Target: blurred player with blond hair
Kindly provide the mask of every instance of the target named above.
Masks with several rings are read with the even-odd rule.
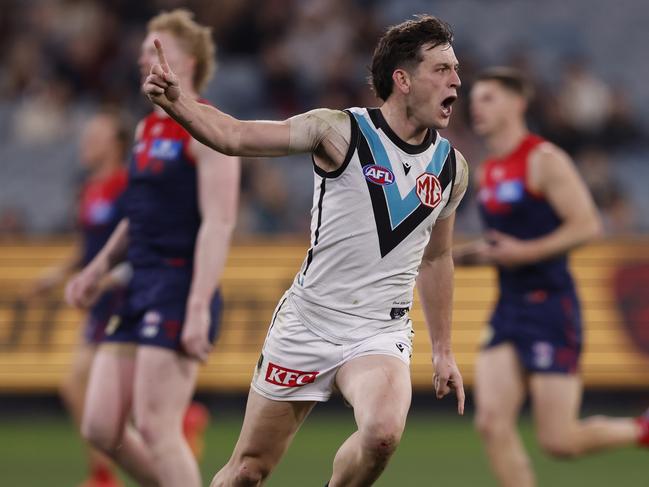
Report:
[[[649,424],[646,419],[593,417],[582,420],[578,419],[583,385],[578,374],[582,340],[581,310],[574,283],[567,266],[567,253],[597,236],[600,231],[600,220],[590,195],[568,155],[556,146],[529,131],[525,122],[526,107],[533,92],[528,80],[516,69],[501,67],[487,70],[478,76],[471,90],[471,113],[475,131],[485,139],[490,156],[479,168],[479,204],[487,232],[485,239],[459,248],[454,252],[457,264],[498,266],[500,295],[490,321],[489,333],[477,362],[475,379],[476,425],[485,445],[492,469],[503,487],[531,487],[536,485],[530,461],[517,432],[518,414],[529,392],[538,441],[545,451],[556,457],[571,458],[601,450],[639,443],[649,445]]]
[[[199,362],[206,360],[213,346],[221,308],[221,298],[217,288],[224,266],[236,215],[239,183],[239,161],[203,146],[158,107],[137,126],[132,158],[129,165],[129,182],[124,201],[125,217],[96,258],[68,285],[66,291],[69,302],[82,305],[93,298],[97,284],[114,264],[126,258],[133,268],[133,275],[126,293],[124,304],[107,329],[92,369],[82,427],[83,434],[91,443],[109,455],[141,485],[165,487],[197,487],[202,485],[198,465],[183,435],[183,416],[194,391]],[[180,9],[158,15],[150,21],[139,61],[143,80],[158,58],[152,39],[162,39],[168,47],[169,63],[177,74],[179,83],[187,97],[196,100],[214,71],[214,48],[210,29],[196,23],[188,11]],[[128,427],[132,415],[135,428]]]

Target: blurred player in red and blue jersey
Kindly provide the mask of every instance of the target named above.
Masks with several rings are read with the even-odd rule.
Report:
[[[133,153],[129,166],[129,183],[125,196],[125,216],[102,251],[68,286],[66,291],[69,302],[80,304],[93,296],[96,284],[116,262],[125,257],[134,270],[123,305],[109,326],[92,369],[82,430],[91,443],[109,455],[142,486],[197,487],[201,485],[200,471],[189,445],[183,436],[183,414],[193,394],[199,363],[206,360],[214,342],[221,306],[218,284],[224,267],[236,213],[239,183],[239,163],[199,143],[160,109],[156,109],[137,126]],[[196,23],[187,10],[176,10],[158,15],[150,21],[139,62],[143,80],[158,58],[152,39],[161,39],[170,46],[169,62],[178,73],[183,89],[196,98],[211,76],[214,66],[214,47],[210,30]],[[133,414],[134,429],[127,422]]]
[[[71,256],[42,275],[33,285],[29,293],[30,299],[43,296],[62,283],[71,273],[84,267],[94,258],[107,241],[122,217],[121,204],[122,196],[127,184],[127,174],[123,163],[130,136],[128,127],[116,112],[105,110],[92,117],[87,123],[81,136],[80,159],[88,175],[81,189],[78,205],[78,242]],[[109,318],[115,313],[121,294],[130,274],[128,266],[120,265],[104,278],[98,287],[100,295],[95,304],[88,309],[83,330],[83,336],[74,353],[70,370],[61,388],[61,394],[70,412],[78,425],[81,420],[88,377],[98,344],[102,341]],[[90,477],[83,485],[87,487],[107,487],[119,485],[111,471],[109,459],[91,449],[89,457]]]
[[[567,253],[600,234],[600,220],[590,195],[568,155],[556,146],[529,132],[525,122],[525,113],[532,91],[528,81],[516,70],[502,67],[489,69],[480,75],[471,90],[471,113],[475,131],[486,140],[489,156],[478,171],[480,211],[487,231],[485,239],[455,250],[456,264],[497,265],[500,295],[491,318],[487,336],[477,362],[475,393],[477,410],[476,425],[485,445],[492,468],[501,485],[509,487],[528,487],[536,485],[531,464],[516,429],[519,412],[529,392],[538,441],[544,450],[553,456],[570,458],[605,449],[649,442],[649,428],[645,419],[595,417],[579,420],[582,385],[578,373],[582,339],[581,311],[574,283],[567,266]]]

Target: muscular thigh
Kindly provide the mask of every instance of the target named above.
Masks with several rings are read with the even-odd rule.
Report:
[[[260,459],[268,468],[272,468],[279,460],[288,447],[290,442],[304,420],[315,405],[315,401],[279,401],[270,399],[263,396],[251,389],[248,398],[244,420],[238,441],[233,454],[233,459],[253,458]]]
[[[142,424],[143,420],[155,419],[180,425],[185,410],[193,394],[198,368],[198,362],[171,350],[162,347],[152,346],[139,346],[136,359],[134,409],[137,424]]]
[[[356,420],[360,428],[369,423],[376,421],[387,421],[394,422],[403,428],[410,405],[412,392],[409,369],[405,362],[393,356],[387,355],[365,355],[351,360],[342,365],[336,376],[336,385],[346,399],[353,407]]]
[[[86,395],[86,401],[84,411],[84,424],[92,424],[96,426],[100,424],[105,428],[112,430],[118,435],[118,430],[122,429],[128,417],[131,408],[133,387],[135,348],[129,345],[115,344],[104,344],[98,348],[93,363]]]
[[[74,383],[75,386],[83,388],[87,385],[96,351],[98,346],[89,344],[84,342],[77,345],[72,359],[72,363],[69,371],[67,380]]]
[[[479,416],[496,416],[508,418],[513,421],[518,414],[525,398],[526,390],[526,379],[514,346],[509,343],[504,343],[481,351],[477,359],[474,391],[477,410]]]
[[[535,426],[540,436],[557,437],[565,433],[573,424],[580,408],[582,388],[580,379],[574,374],[533,374],[530,379],[530,392]]]

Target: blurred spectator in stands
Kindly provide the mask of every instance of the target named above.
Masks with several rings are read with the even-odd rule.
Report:
[[[295,7],[295,0],[250,0],[246,1],[228,0],[225,5],[206,13],[212,19],[220,51],[225,51],[228,56],[241,56],[247,58],[253,58],[259,55],[267,43],[272,43],[284,37],[292,24]]]
[[[71,124],[69,109],[69,104],[71,100],[72,92],[70,85],[64,80],[60,78],[53,78],[48,80],[42,80],[39,87],[22,100],[13,114],[13,135],[16,141],[25,144],[42,144],[62,139],[70,134]]]
[[[9,44],[7,48],[6,59],[3,63],[5,67],[0,73],[0,98],[14,99],[33,90],[47,65],[44,59],[40,44],[34,36],[26,35],[22,35]]]
[[[300,81],[306,85],[319,90],[326,74],[337,67],[340,60],[346,56],[355,39],[355,24],[356,12],[350,2],[343,0],[310,0],[296,3],[297,11],[294,23],[284,42],[285,55],[297,70]],[[345,70],[343,65],[340,70]]]
[[[632,232],[635,228],[635,215],[623,187],[616,177],[607,153],[600,149],[591,147],[581,150],[576,156],[576,161],[579,169],[586,183],[601,214],[606,234],[626,234]]]
[[[16,239],[25,235],[27,225],[26,225],[24,212],[17,207],[6,207],[0,210],[0,239],[4,241],[8,241]]]
[[[289,193],[283,178],[282,173],[277,166],[259,159],[243,159],[242,164],[242,182],[240,202],[241,207],[240,214],[241,221],[238,226],[238,232],[245,234],[253,233],[270,235],[290,231],[292,230]]]
[[[303,98],[298,85],[298,78],[294,66],[286,55],[281,41],[272,41],[264,46],[261,53],[262,70],[264,81],[264,91],[266,95],[265,101],[273,111],[277,114],[278,118],[285,118],[301,110],[302,105],[301,98]]]
[[[605,83],[589,70],[584,59],[576,58],[565,63],[560,86],[558,90],[557,101],[563,119],[580,140],[582,146],[596,140],[601,133],[606,123],[610,111],[612,100],[611,90]]]
[[[603,146],[608,149],[613,150],[645,143],[647,143],[647,136],[642,129],[640,124],[633,113],[632,104],[628,97],[627,92],[622,88],[618,86],[612,91],[611,96],[610,110],[603,128],[600,140]]]

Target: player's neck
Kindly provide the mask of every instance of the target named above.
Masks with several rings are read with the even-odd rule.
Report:
[[[516,123],[507,126],[502,129],[491,134],[486,139],[486,144],[491,155],[495,157],[502,157],[511,153],[519,146],[522,141],[529,133],[527,128],[524,124]]]
[[[402,140],[408,144],[417,145],[422,144],[428,132],[428,127],[420,126],[410,118],[404,116],[405,110],[390,103],[386,102],[379,108],[385,120],[394,133]]]

